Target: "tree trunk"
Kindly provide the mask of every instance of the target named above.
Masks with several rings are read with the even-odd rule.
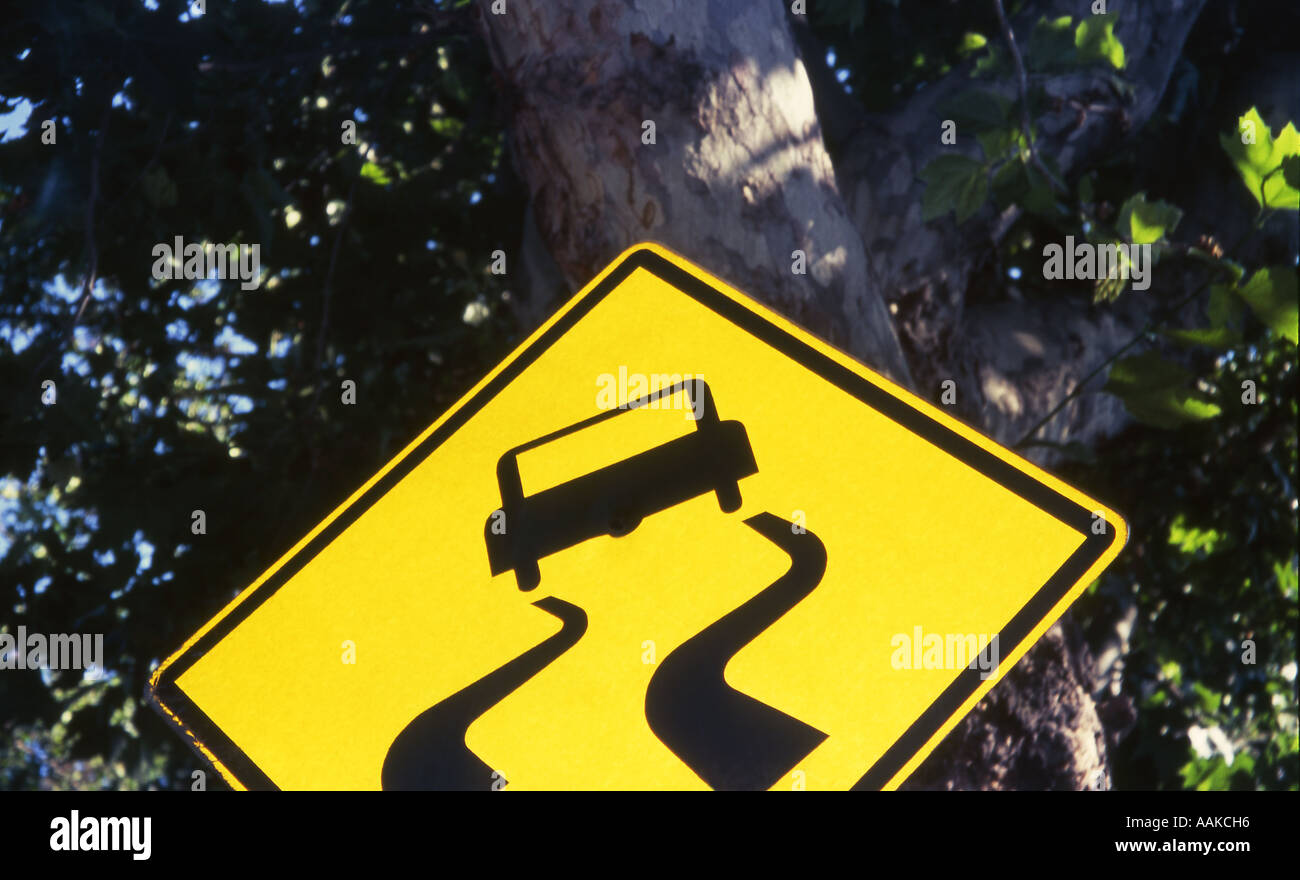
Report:
[[[1014,218],[988,210],[959,228],[950,219],[921,223],[918,170],[941,149],[935,103],[970,82],[959,70],[887,118],[862,116],[833,89],[817,87],[825,68],[817,61],[811,83],[797,46],[811,37],[778,0],[570,0],[564,4],[510,1],[505,15],[492,14],[490,0],[480,0],[480,21],[509,110],[512,158],[532,197],[524,244],[533,321],[539,320],[556,285],[576,289],[628,245],[649,238],[671,247],[881,371],[931,397],[945,377],[958,381],[960,414],[1004,442],[1014,442],[1146,318],[1142,307],[1128,304],[1100,315],[1073,304],[1026,307],[1009,303],[967,308],[964,295],[973,273]],[[1091,657],[1066,620],[1044,638],[913,776],[910,786],[948,788],[1079,788],[1109,784],[1105,737],[1092,697]],[[1081,75],[1051,83],[1066,109],[1075,98],[1093,110],[1038,122],[1067,169],[1111,146],[1151,114],[1203,0],[1156,0],[1129,6],[1120,26],[1137,92],[1124,104],[1096,77]],[[1122,408],[1108,397],[1070,406],[1047,427],[1047,439],[1093,441],[1122,425]],[[1088,14],[1088,2],[1044,4],[1075,15]],[[808,275],[791,272],[796,249],[807,253]],[[819,113],[825,115],[840,165],[833,165]],[[897,310],[898,334],[886,304]]]
[[[907,380],[907,367],[880,294],[865,284],[867,254],[838,193],[834,171],[820,134],[807,77],[779,3],[660,1],[637,4],[595,0],[562,3],[509,3],[505,14],[495,16],[484,2],[481,11],[496,70],[508,97],[513,158],[531,193],[533,222],[570,287],[580,286],[630,243],[650,239],[692,256],[728,282],[763,298],[792,319],[893,377]],[[795,250],[806,253],[807,275],[792,272]]]

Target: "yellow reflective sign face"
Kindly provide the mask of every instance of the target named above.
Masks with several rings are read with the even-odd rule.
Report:
[[[646,244],[626,252],[160,667],[152,683],[157,704],[235,787],[291,789],[835,789],[896,787],[1122,549],[1127,533],[1119,516],[668,251]]]

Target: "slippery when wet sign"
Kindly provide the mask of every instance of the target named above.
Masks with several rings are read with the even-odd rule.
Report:
[[[1114,513],[663,248],[644,244],[625,253],[190,640],[154,675],[154,699],[199,750],[237,787],[297,789],[835,789],[896,787],[1043,633],[1124,546],[1126,526]]]

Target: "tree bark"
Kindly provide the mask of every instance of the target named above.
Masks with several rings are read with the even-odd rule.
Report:
[[[510,3],[505,14],[492,15],[490,1],[480,4],[485,32],[511,114],[510,136],[514,160],[532,195],[532,221],[570,288],[584,283],[630,243],[650,239],[692,256],[730,283],[762,297],[792,319],[897,379],[908,380],[906,363],[879,293],[867,285],[864,246],[844,207],[818,125],[807,76],[778,2],[670,0],[631,4],[601,0],[576,0],[564,3]],[[796,249],[806,254],[807,274],[792,272]]]
[[[480,21],[509,110],[512,158],[531,195],[524,245],[533,321],[540,320],[556,287],[577,288],[629,244],[651,238],[677,250],[872,366],[932,397],[945,377],[959,383],[959,414],[1004,442],[1014,442],[1147,319],[1147,305],[1132,299],[1104,312],[1082,304],[966,303],[967,287],[1015,216],[987,209],[959,228],[950,218],[923,224],[918,171],[941,150],[937,104],[972,82],[958,70],[887,117],[867,117],[827,83],[818,57],[811,82],[795,40],[809,45],[804,24],[791,24],[780,0],[572,0],[563,4],[510,1],[506,15],[492,15],[489,0],[480,0]],[[1045,637],[914,775],[909,786],[936,788],[1086,788],[1109,784],[1105,734],[1092,697],[1092,660],[1066,618]],[[1037,122],[1045,144],[1067,172],[1115,145],[1151,115],[1204,0],[1154,0],[1125,6],[1119,27],[1135,92],[1124,99],[1093,73],[1059,78],[1047,86],[1059,99],[1059,112]],[[1118,401],[1097,396],[1071,404],[1045,428],[1045,439],[1093,442],[1126,421]],[[1089,14],[1087,1],[1035,6],[1037,14]],[[791,273],[793,250],[807,253],[808,275]],[[642,143],[645,121],[654,121],[655,143]],[[992,86],[1014,97],[1010,82]],[[1032,21],[1014,23],[1025,37]]]

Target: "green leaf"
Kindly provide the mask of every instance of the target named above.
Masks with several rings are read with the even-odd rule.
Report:
[[[1176,404],[1172,410],[1166,405],[1162,404],[1162,412],[1172,412],[1177,420],[1188,422],[1205,420],[1217,417],[1221,412],[1221,407],[1201,396],[1187,394],[1174,395]]]
[[[1222,694],[1216,693],[1200,682],[1194,682],[1192,688],[1200,703],[1200,708],[1206,713],[1212,715],[1218,711],[1222,698]]]
[[[1098,269],[1098,276],[1094,281],[1094,303],[1111,302],[1116,300],[1122,295],[1128,284],[1128,279],[1131,275],[1131,264],[1125,247],[1121,242],[1103,240],[1089,242],[1102,247],[1109,245],[1115,245],[1115,252],[1118,263],[1116,272],[1112,275],[1109,271],[1103,274]]]
[[[920,176],[927,184],[922,200],[922,218],[927,222],[944,215],[950,210],[955,211],[959,224],[978,211],[984,202],[988,191],[988,179],[986,167],[980,162],[958,154],[944,154],[933,160],[920,172]]]
[[[1049,216],[1055,213],[1057,208],[1056,196],[1045,175],[1033,166],[1021,161],[1029,187],[1022,200],[1021,204],[1027,211],[1042,216]]]
[[[1114,33],[1117,15],[1112,13],[1097,15],[1092,15],[1081,20],[1075,32],[1074,44],[1081,62],[1100,61],[1109,62],[1115,69],[1123,69],[1125,65],[1125,54],[1124,47]]]
[[[1073,63],[1076,57],[1075,38],[1072,28],[1073,20],[1069,15],[1052,19],[1040,18],[1032,31],[1024,52],[1025,65],[1032,69],[1041,69]]]
[[[464,128],[464,121],[451,117],[436,117],[430,119],[429,123],[432,130],[441,136],[452,139],[458,136]]]
[[[991,186],[994,202],[998,210],[1003,210],[1013,204],[1017,204],[1028,188],[1028,179],[1024,172],[1023,163],[1019,158],[1003,163],[993,175]]]
[[[1164,387],[1184,384],[1191,379],[1191,374],[1181,365],[1163,359],[1155,352],[1146,352],[1139,355],[1129,357],[1116,362],[1111,368],[1107,385],[1119,387]]]
[[[1274,266],[1259,270],[1238,291],[1243,300],[1248,304],[1257,317],[1275,333],[1295,343],[1300,343],[1300,331],[1296,328],[1300,317],[1300,287],[1294,267]]]
[[[1185,514],[1179,512],[1170,525],[1168,543],[1184,555],[1202,556],[1209,555],[1226,545],[1226,535],[1214,529],[1204,529],[1189,525]]]
[[[1277,560],[1273,568],[1278,588],[1282,595],[1290,601],[1294,601],[1297,590],[1300,586],[1300,571],[1297,567],[1282,560]]]
[[[1163,201],[1148,202],[1143,191],[1130,197],[1121,207],[1119,217],[1119,231],[1135,244],[1153,244],[1166,239],[1166,234],[1174,230],[1182,217],[1182,211],[1175,206]]]
[[[1208,790],[1227,790],[1231,777],[1231,771],[1222,755],[1217,754],[1205,759],[1195,759],[1180,770],[1185,789]]]
[[[1011,115],[1011,103],[1000,95],[986,90],[971,88],[962,91],[941,103],[937,109],[944,118],[954,120],[960,129],[969,128],[976,132],[984,132],[1005,127]]]
[[[968,32],[963,35],[961,42],[958,47],[958,54],[964,57],[985,47],[988,41],[984,35],[976,32]]]
[[[1003,158],[1016,146],[1023,143],[1023,137],[1019,130],[1013,127],[1005,127],[982,132],[976,135],[986,158],[991,161]]]
[[[1240,337],[1229,329],[1223,328],[1198,328],[1194,329],[1180,329],[1163,331],[1163,335],[1181,344],[1189,346],[1203,346],[1219,350],[1226,350],[1232,348],[1240,342]]]
[[[1241,302],[1234,294],[1233,288],[1223,284],[1216,284],[1211,287],[1207,311],[1211,325],[1205,328],[1183,329],[1164,331],[1163,335],[1185,345],[1198,345],[1223,350],[1236,346],[1242,342],[1241,323],[1244,312]]]
[[[998,45],[989,45],[986,51],[976,62],[970,74],[972,78],[986,75],[990,76],[995,75],[1009,67],[1003,52]]]
[[[1221,409],[1204,395],[1188,388],[1192,377],[1183,367],[1163,359],[1152,351],[1118,361],[1113,365],[1104,389],[1120,398],[1132,416],[1142,422],[1156,427],[1170,429],[1217,416]]]
[[[361,176],[379,185],[386,185],[390,183],[391,179],[380,166],[372,162],[366,162],[361,169]]]
[[[994,175],[992,185],[995,201],[999,208],[1004,208],[1012,204],[1016,204],[1028,211],[1039,216],[1053,216],[1056,212],[1055,196],[1044,176],[1019,158],[1006,162]]]
[[[1239,302],[1233,295],[1234,289],[1228,285],[1216,284],[1210,287],[1210,295],[1207,311],[1212,327],[1216,329],[1227,329],[1237,332],[1238,337],[1242,322],[1243,310]]]
[[[1295,185],[1296,172],[1288,175],[1284,163],[1292,157],[1300,156],[1300,134],[1292,122],[1288,122],[1276,139],[1253,106],[1239,121],[1238,131],[1221,134],[1220,141],[1248,189],[1262,208],[1300,210],[1300,188]],[[1243,139],[1255,141],[1243,144]]]

